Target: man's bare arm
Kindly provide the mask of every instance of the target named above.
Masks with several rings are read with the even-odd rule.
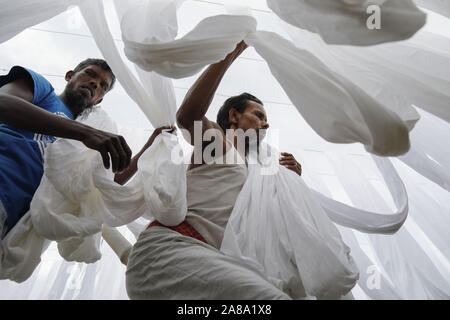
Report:
[[[23,80],[19,81],[16,80],[0,88],[0,123],[4,123],[22,130],[64,138],[77,140],[83,143],[88,147],[101,153],[105,167],[109,168],[110,164],[109,156],[111,158],[113,172],[121,171],[130,164],[131,156],[131,151],[123,137],[96,129],[72,120],[62,118],[32,104],[33,93],[31,89],[27,87]]]
[[[173,126],[166,126],[155,129],[153,133],[147,142],[139,152],[132,158],[130,166],[122,172],[115,175],[114,181],[120,185],[124,185],[137,171],[137,164],[139,159],[142,155],[153,143],[156,137],[165,129],[172,129],[171,133],[177,129]]]
[[[192,141],[187,141],[194,145],[194,121],[202,121],[202,133],[207,130],[213,128],[221,128],[213,122],[208,120],[205,116],[217,89],[225,73],[233,62],[248,46],[242,41],[237,46],[234,51],[228,54],[223,60],[208,67],[197,80],[187,93],[183,102],[177,113],[177,122],[178,126],[189,131]]]

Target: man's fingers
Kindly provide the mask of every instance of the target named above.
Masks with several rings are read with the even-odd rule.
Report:
[[[173,126],[165,126],[161,128],[164,130],[170,130],[167,132],[171,133],[175,131],[176,131],[176,127],[172,125]]]
[[[296,161],[296,160],[293,155],[286,153],[282,153],[282,157],[281,155],[280,160],[292,160]]]
[[[122,147],[126,154],[126,163],[125,168],[129,166],[131,162],[132,152],[130,148],[126,142],[123,136],[119,136],[120,142]]]
[[[99,151],[102,157],[104,166],[107,169],[109,169],[110,165],[109,156],[107,151],[106,148],[103,148],[100,150]]]
[[[111,140],[109,140],[106,145],[111,158],[112,166],[112,170],[113,172],[117,172],[118,171],[119,163],[119,156],[113,143]]]
[[[293,165],[293,166],[297,165],[297,162],[294,160],[280,160],[280,164],[285,165]]]
[[[288,157],[293,157],[293,155],[289,153],[285,152],[281,152],[281,155]]]
[[[121,141],[119,137],[112,139],[113,143],[113,146],[117,152],[118,158],[118,166],[117,170],[120,172],[124,170],[123,169],[127,166],[128,159],[127,161],[127,155],[124,149],[123,149]]]

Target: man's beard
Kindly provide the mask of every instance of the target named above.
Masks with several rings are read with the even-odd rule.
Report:
[[[75,118],[76,118],[83,113],[83,114],[94,106],[89,104],[89,97],[77,91],[72,88],[68,88],[67,90],[66,88],[66,102],[71,110]]]

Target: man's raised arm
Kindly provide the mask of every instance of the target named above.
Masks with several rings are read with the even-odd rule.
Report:
[[[205,115],[211,103],[215,93],[226,71],[233,62],[247,47],[244,41],[242,41],[236,46],[235,50],[228,54],[223,60],[208,67],[197,80],[187,93],[177,113],[177,123],[179,127],[188,130],[192,140],[187,142],[194,144],[194,121],[202,121],[202,133],[211,128],[216,128],[220,129],[220,127],[206,118]]]

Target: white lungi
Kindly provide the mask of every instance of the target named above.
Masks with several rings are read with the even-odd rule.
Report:
[[[142,232],[130,255],[126,275],[126,286],[128,294],[131,299],[143,299],[208,300],[212,299],[221,300],[274,300],[291,298],[273,285],[261,275],[250,269],[235,258],[225,255],[215,248],[196,239],[182,235],[176,231],[163,227],[154,226]]]
[[[290,299],[290,297],[268,281],[265,276],[245,265],[238,259],[225,255],[219,251],[225,228],[237,198],[247,178],[247,168],[244,161],[236,162],[238,154],[232,146],[225,156],[225,164],[206,164],[187,171],[187,199],[188,211],[186,219],[202,236],[208,244],[198,240],[181,234],[166,227],[154,226],[142,232],[129,257],[126,275],[126,285],[128,294],[131,299],[236,299],[240,300],[277,299]]]

